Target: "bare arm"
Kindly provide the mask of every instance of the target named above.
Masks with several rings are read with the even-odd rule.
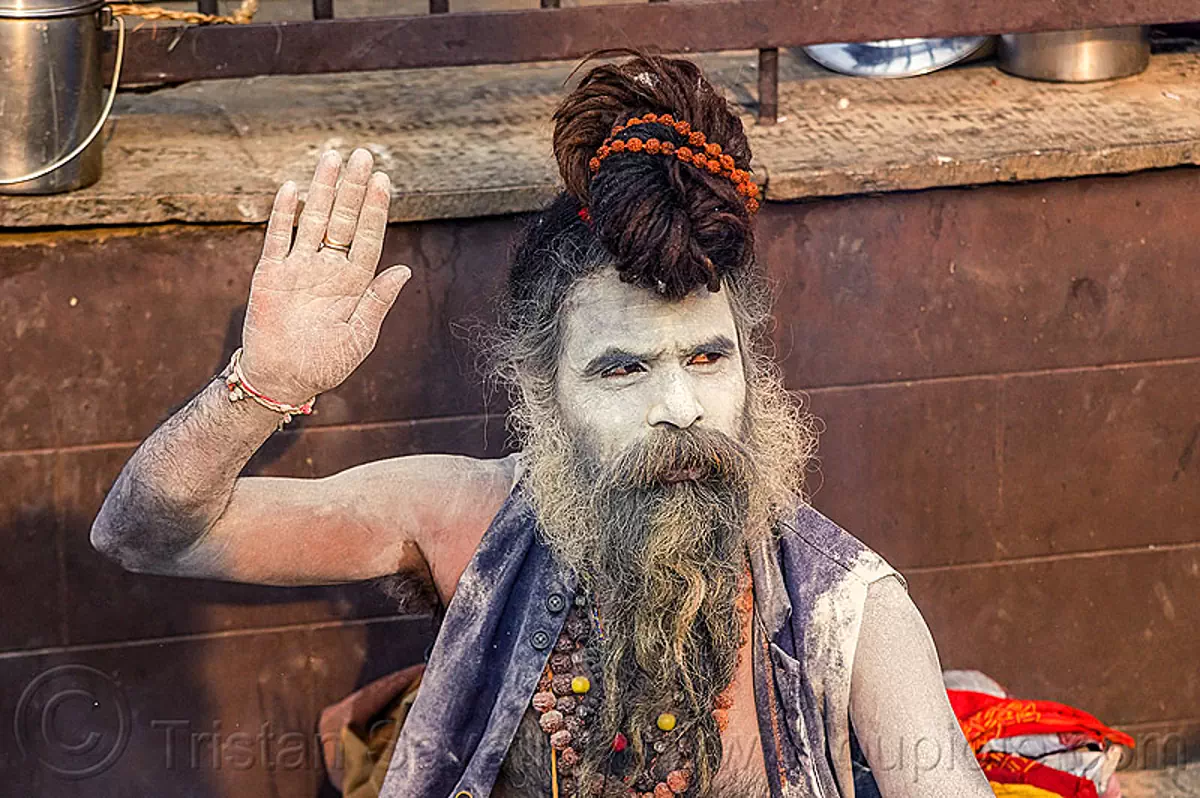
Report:
[[[871,584],[852,673],[851,694],[851,720],[883,798],[995,798],[961,731],[946,694],[937,653],[926,623],[902,584],[892,577]]]
[[[91,535],[93,545],[131,570],[165,573],[184,572],[175,563],[217,524],[226,510],[234,492],[237,476],[253,454],[277,427],[278,415],[252,402],[230,403],[222,380],[214,379],[178,412],[162,424],[134,453],[113,485],[93,525]]]
[[[319,480],[237,477],[247,462],[277,426],[279,415],[249,400],[230,402],[222,381],[217,378],[143,442],[120,474],[94,523],[91,535],[93,545],[131,570],[275,584],[309,584],[351,581],[407,570],[427,571],[426,548],[446,555],[445,532],[482,533],[489,507],[494,512],[512,462],[426,455],[382,461]],[[371,156],[360,149],[343,169],[336,153],[327,153],[318,165],[293,244],[292,231],[298,200],[295,186],[286,183],[277,195],[261,258],[254,275],[243,334],[243,370],[249,382],[270,397],[296,405],[343,382],[371,351],[384,317],[410,275],[403,265],[374,274],[382,249],[390,192],[387,176],[371,172]],[[323,238],[352,244],[349,254],[318,246]]]

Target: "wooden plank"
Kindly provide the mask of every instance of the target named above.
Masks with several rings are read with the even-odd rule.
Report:
[[[1127,79],[1089,84],[1042,83],[1010,76],[989,65],[970,65],[904,81],[845,79],[785,81],[780,88],[780,122],[772,129],[756,128],[752,140],[757,158],[769,165],[770,181],[767,199],[785,199],[998,182],[1037,180],[1103,173],[1117,173],[1200,162],[1200,58],[1191,53],[1154,57],[1147,72]]]
[[[0,543],[7,555],[0,561],[0,581],[7,595],[20,598],[20,612],[11,612],[0,627],[0,652],[67,644],[64,602],[66,592],[60,566],[61,530],[61,511],[56,505],[55,487],[56,455],[47,453],[35,455],[0,456],[0,482],[4,487],[0,501]]]
[[[1200,280],[1196,280],[1194,231],[1200,224],[1200,209],[1192,199],[1200,190],[1200,170],[1181,169],[1144,173],[1136,177],[1045,182],[965,191],[914,192],[831,202],[767,205],[759,224],[759,257],[775,277],[779,322],[774,335],[783,365],[797,387],[842,386],[1120,363],[1200,357]]]
[[[280,77],[194,84],[145,95],[120,95],[101,182],[61,196],[0,198],[0,227],[187,222],[265,222],[276,185],[289,178],[306,183],[321,149],[370,145],[395,185],[392,221],[504,214],[537,209],[554,196],[560,184],[550,148],[550,118],[574,64],[497,66],[391,73]],[[991,65],[964,67],[904,81],[871,81],[830,75],[794,51],[780,51],[780,121],[770,129],[755,122],[757,52],[697,57],[715,83],[739,101],[768,201],[1116,173],[1200,163],[1200,55],[1184,53],[1156,56],[1147,72],[1131,79],[1094,85],[1044,84],[1006,76]]]
[[[316,707],[312,704],[313,684],[325,676],[329,645],[315,657],[307,627],[242,634],[48,652],[0,659],[0,679],[11,688],[0,691],[0,712],[13,720],[0,725],[0,758],[7,795],[71,798],[81,795],[171,795],[210,798],[220,796],[317,795],[323,775],[315,726]],[[351,627],[342,637],[341,657],[360,660],[366,629]],[[420,621],[395,621],[388,630],[400,640],[415,638]],[[187,580],[174,579],[173,586],[181,593],[188,591]],[[275,602],[287,602],[290,591],[276,590]]]

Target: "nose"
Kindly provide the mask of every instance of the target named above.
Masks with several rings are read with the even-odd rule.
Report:
[[[670,373],[663,378],[659,391],[649,409],[646,422],[652,427],[668,425],[684,430],[703,418],[704,411],[690,378],[683,370],[679,369]]]

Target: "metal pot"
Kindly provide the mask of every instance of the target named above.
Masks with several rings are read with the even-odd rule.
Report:
[[[105,15],[104,0],[0,0],[0,193],[41,194],[62,192],[93,184],[101,175],[102,144],[98,136],[78,155],[49,173],[14,184],[11,179],[34,173],[64,157],[85,140],[97,125],[103,110],[101,68]]]
[[[1046,81],[1082,82],[1113,79],[1136,74],[1144,70],[1149,62],[1150,48],[1148,27],[1132,26],[1069,31],[1013,34],[1003,35],[1000,42],[998,61],[1000,68],[1014,75]]]

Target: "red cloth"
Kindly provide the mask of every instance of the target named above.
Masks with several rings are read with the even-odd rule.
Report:
[[[1095,784],[1090,780],[1042,764],[1034,760],[1014,754],[982,750],[987,743],[995,739],[1038,734],[1079,735],[1080,743],[1091,742],[1102,745],[1109,743],[1134,747],[1133,738],[1105,725],[1088,713],[1057,702],[1004,698],[972,691],[948,690],[949,699],[966,737],[988,779],[1002,784],[1025,784],[1047,790],[1065,798],[1098,798]]]
[[[1017,755],[995,752],[988,752],[978,756],[978,760],[989,781],[1005,784],[1025,784],[1043,789],[1065,798],[1099,798],[1095,785],[1090,779],[1081,778],[1070,773],[1046,766],[1032,760]]]
[[[1108,742],[1133,748],[1135,743],[1131,737],[1107,726],[1088,713],[1057,702],[1005,698],[969,691],[947,690],[954,711],[973,750],[978,754],[984,745],[993,739],[1033,734],[1080,733],[1096,743]]]

